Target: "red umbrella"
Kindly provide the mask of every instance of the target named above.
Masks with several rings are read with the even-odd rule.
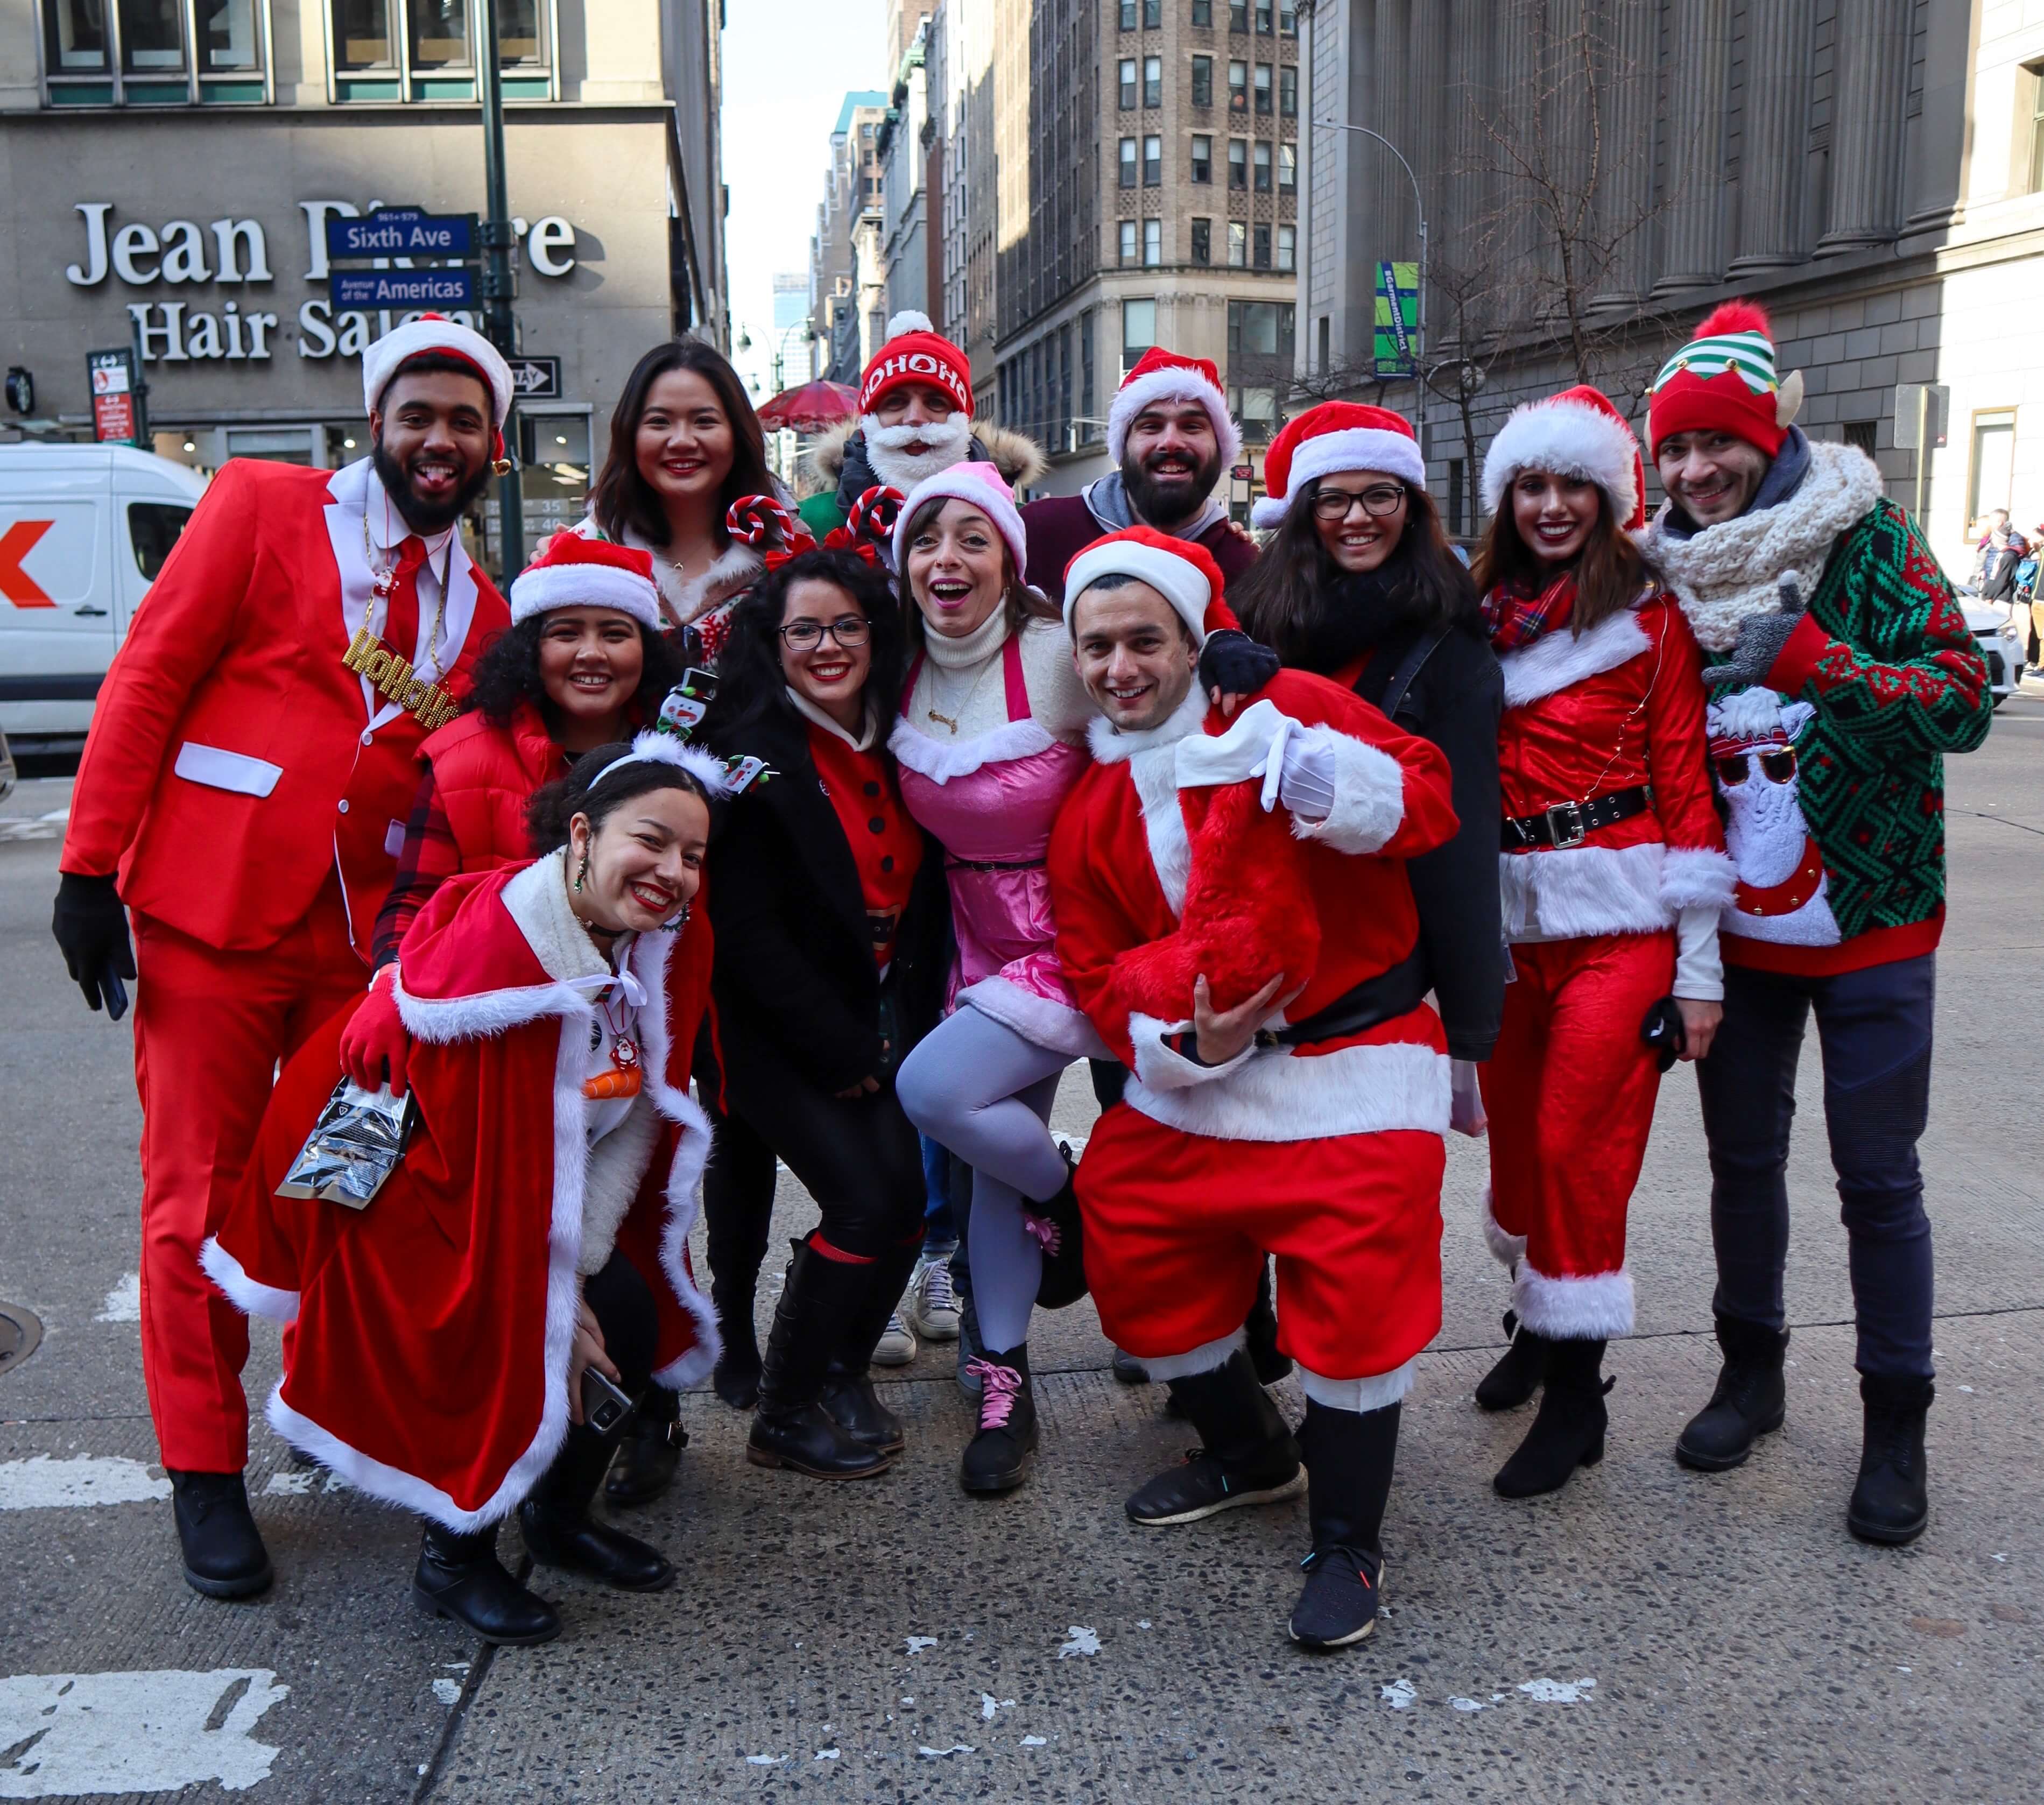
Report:
[[[816,379],[777,395],[757,411],[762,426],[770,430],[790,429],[805,435],[820,432],[857,413],[857,391],[849,386]]]

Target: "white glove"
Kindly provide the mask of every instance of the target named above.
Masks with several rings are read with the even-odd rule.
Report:
[[[1311,738],[1295,731],[1284,746],[1279,770],[1278,799],[1296,817],[1311,821],[1324,820],[1331,811],[1335,800],[1335,765],[1332,749],[1317,737]]]

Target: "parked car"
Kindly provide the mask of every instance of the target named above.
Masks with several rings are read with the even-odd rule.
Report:
[[[182,464],[127,447],[27,444],[0,446],[0,728],[24,755],[82,749],[100,684],[135,613],[204,490],[204,479]]]
[[[1989,601],[1981,599],[1969,585],[1954,586],[1960,597],[1969,628],[1973,632],[1980,653],[1986,664],[1995,708],[2000,708],[2011,694],[2018,693],[2025,665],[2028,609],[2027,603],[2019,606],[2014,601]]]

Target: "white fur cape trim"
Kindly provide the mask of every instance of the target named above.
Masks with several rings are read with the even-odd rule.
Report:
[[[614,1250],[617,1234],[631,1207],[651,1159],[659,1128],[659,1117],[642,1090],[618,1124],[591,1146],[586,1179],[582,1241],[577,1263],[578,1273],[586,1279],[599,1272]]]
[[[1157,402],[1177,399],[1197,401],[1204,407],[1213,426],[1223,470],[1237,463],[1242,447],[1241,432],[1228,411],[1225,395],[1194,370],[1181,367],[1157,368],[1122,385],[1110,403],[1108,429],[1108,451],[1110,459],[1118,467],[1122,461],[1128,431],[1139,413]]]
[[[1209,705],[1196,679],[1171,714],[1152,728],[1124,731],[1097,713],[1087,725],[1087,745],[1097,762],[1109,765],[1124,762],[1146,751],[1174,746],[1181,740],[1203,730]]]
[[[1496,1218],[1493,1188],[1487,1184],[1483,1196],[1482,1226],[1485,1242],[1494,1258],[1508,1269],[1514,1268],[1524,1256],[1527,1241],[1526,1235],[1508,1234]]]
[[[660,630],[659,592],[655,584],[628,570],[589,563],[563,563],[528,568],[513,582],[509,601],[514,625],[532,616],[572,606],[603,609],[625,614],[651,631]]]
[[[199,1263],[209,1278],[242,1312],[286,1325],[295,1319],[299,1309],[300,1293],[267,1285],[250,1277],[239,1262],[222,1247],[216,1237],[208,1236],[202,1245]]]
[[[1174,917],[1181,915],[1189,874],[1190,847],[1177,774],[1178,740],[1164,740],[1125,754],[1129,775],[1135,788],[1148,848],[1161,890]]]
[[[889,735],[889,747],[900,763],[938,785],[972,774],[988,764],[1018,759],[1041,753],[1058,743],[1050,732],[1033,719],[1011,721],[989,733],[955,743],[942,742],[912,726],[906,719],[897,719]]]
[[[1737,882],[1737,870],[1728,854],[1712,849],[1668,847],[1664,851],[1659,876],[1659,897],[1672,912],[1698,907],[1722,908],[1733,901]]]
[[[1111,1059],[1113,1056],[1083,1012],[1026,991],[1007,979],[995,974],[961,989],[955,1000],[961,1006],[970,1005],[1038,1047],[1078,1058]]]
[[[1633,1278],[1627,1269],[1583,1277],[1554,1277],[1539,1273],[1529,1263],[1522,1263],[1513,1285],[1513,1306],[1523,1326],[1550,1339],[1608,1339],[1631,1335],[1635,1323]]]
[[[1499,660],[1504,685],[1504,705],[1508,710],[1556,693],[1588,678],[1618,668],[1651,649],[1651,642],[1634,611],[1628,609],[1608,616],[1579,636],[1564,625],[1546,632],[1529,645],[1504,654]]]
[[[1298,1368],[1301,1386],[1308,1398],[1325,1408],[1364,1414],[1400,1403],[1411,1389],[1416,1373],[1416,1361],[1409,1360],[1388,1373],[1353,1379],[1335,1379],[1317,1373],[1301,1365]]]
[[[1636,469],[1641,447],[1630,428],[1617,418],[1586,402],[1557,397],[1519,406],[1493,438],[1485,457],[1482,472],[1482,497],[1485,513],[1496,514],[1507,489],[1520,472],[1531,470],[1577,478],[1596,484],[1608,497],[1612,516],[1621,525],[1632,519],[1639,499]]]
[[[1216,1370],[1227,1363],[1234,1353],[1247,1346],[1243,1331],[1239,1329],[1229,1335],[1177,1354],[1158,1358],[1139,1357],[1153,1383],[1162,1383]]]
[[[1187,1135],[1223,1140],[1298,1142],[1400,1129],[1445,1134],[1448,1126],[1451,1078],[1449,1058],[1422,1044],[1394,1043],[1353,1046],[1310,1056],[1291,1049],[1255,1050],[1239,1068],[1227,1069],[1213,1081],[1185,1089],[1161,1089],[1132,1074],[1124,1100],[1151,1119]]]
[[[1663,897],[1662,870],[1666,848],[1657,841],[1619,848],[1593,845],[1500,854],[1499,864],[1504,930],[1508,941],[1557,939],[1600,935],[1656,931],[1673,926],[1674,911]]]
[[[1335,774],[1334,802],[1327,817],[1316,822],[1293,816],[1292,831],[1296,838],[1319,841],[1336,852],[1350,854],[1374,854],[1398,832],[1404,819],[1404,771],[1398,762],[1381,749],[1332,730],[1322,730],[1320,741],[1333,751]]]

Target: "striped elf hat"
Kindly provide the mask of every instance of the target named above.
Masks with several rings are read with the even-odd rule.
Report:
[[[1679,432],[1698,431],[1727,432],[1775,456],[1801,403],[1804,384],[1800,371],[1780,379],[1770,321],[1763,307],[1742,298],[1722,304],[1701,321],[1696,336],[1679,348],[1662,368],[1650,391],[1649,449],[1657,455],[1662,440]]]

